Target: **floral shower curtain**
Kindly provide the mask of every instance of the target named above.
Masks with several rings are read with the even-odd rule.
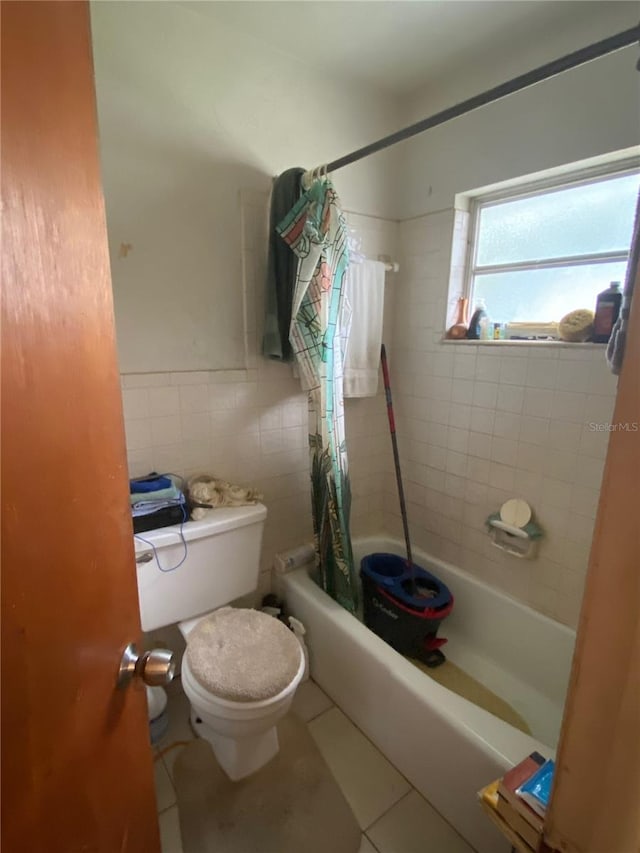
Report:
[[[349,611],[355,612],[358,597],[349,529],[349,520],[351,497],[344,426],[343,375],[344,344],[350,318],[343,299],[343,288],[348,262],[347,228],[339,199],[329,179],[314,182],[276,229],[298,257],[298,270],[293,302],[290,338],[303,387],[309,393],[309,441],[311,460],[312,509],[316,557],[317,578],[322,588]]]

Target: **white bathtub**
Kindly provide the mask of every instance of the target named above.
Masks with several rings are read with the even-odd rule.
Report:
[[[289,573],[283,577],[283,589],[290,611],[306,625],[312,677],[405,776],[480,853],[501,853],[510,849],[482,812],[475,793],[535,749],[550,756],[557,742],[575,637],[574,632],[472,578],[465,572],[417,551],[413,559],[442,579],[455,595],[455,608],[438,633],[450,640],[443,650],[449,658],[511,704],[527,721],[535,737],[525,734],[430,679],[326,595],[308,575],[309,566]],[[375,552],[403,553],[402,544],[386,539],[366,539],[353,542],[358,567],[362,555]]]

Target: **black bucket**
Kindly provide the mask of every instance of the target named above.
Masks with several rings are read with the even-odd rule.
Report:
[[[364,619],[366,626],[402,654],[422,661],[428,666],[437,666],[446,660],[440,649],[447,639],[436,637],[441,623],[452,611],[454,600],[452,594],[443,582],[415,563],[411,571],[406,560],[394,554],[376,553],[362,558],[360,571],[363,590]]]

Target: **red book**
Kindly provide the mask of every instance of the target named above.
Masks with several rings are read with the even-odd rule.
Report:
[[[520,798],[515,794],[515,790],[528,779],[545,763],[546,759],[537,752],[534,752],[506,773],[500,781],[498,788],[498,795],[526,820],[537,832],[541,832],[543,827],[543,819]],[[501,811],[498,804],[498,811]]]

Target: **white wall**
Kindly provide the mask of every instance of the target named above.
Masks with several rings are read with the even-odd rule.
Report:
[[[402,219],[452,207],[455,194],[639,144],[640,140],[640,76],[636,70],[637,46],[631,46],[510,96],[429,131],[398,146],[404,160],[397,216]],[[570,32],[532,33],[530,45],[514,54],[507,40],[501,55],[461,64],[457,74],[434,83],[405,102],[402,123],[408,125],[562,55],[637,24],[637,8],[635,3],[593,3],[593,18],[576,21]]]
[[[132,477],[154,470],[187,474],[206,472],[263,489],[268,512],[262,559],[261,591],[266,588],[273,554],[311,538],[307,437],[307,401],[289,367],[260,357],[264,297],[267,199],[273,175],[295,165],[311,167],[348,152],[398,127],[394,104],[386,97],[312,69],[216,22],[214,4],[93,2],[92,19],[102,152],[125,412],[129,466]],[[395,152],[362,162],[335,177],[338,191],[368,254],[396,254],[396,224],[385,219],[395,187]],[[384,405],[375,400],[348,402],[347,415],[354,440],[351,465],[354,472],[353,526],[356,533],[373,532],[382,525],[383,427]],[[125,259],[117,257],[122,241],[134,246]],[[245,299],[245,329],[242,325],[242,294]]]
[[[313,167],[360,146],[398,127],[395,108],[390,99],[311,68],[217,22],[214,4],[94,2],[91,11],[102,161],[115,299],[119,356],[123,372],[210,370],[246,367],[244,345],[239,190],[269,191],[272,177],[290,166]],[[338,188],[346,209],[385,216],[394,185],[395,152],[366,161],[339,176]],[[122,243],[132,247],[124,258],[119,255]]]
[[[588,423],[610,421],[617,382],[604,365],[603,347],[503,347],[442,343],[451,271],[458,280],[466,246],[453,228],[464,229],[464,217],[454,211],[455,194],[629,147],[640,142],[640,107],[635,46],[551,80],[429,132],[402,146],[404,159],[399,201],[401,274],[397,295],[392,374],[398,388],[399,430],[413,536],[419,545],[567,624],[577,622],[608,434],[592,432]],[[458,73],[407,100],[404,120],[409,123],[561,55],[638,23],[634,4],[594,4],[593,19],[577,21],[571,33],[531,34],[530,46],[516,55],[505,42],[504,55],[461,65]],[[484,529],[484,519],[514,494],[528,499],[546,533],[538,559],[530,562],[506,556],[492,546]],[[393,475],[388,474],[385,495],[385,523],[396,535],[401,532]]]

